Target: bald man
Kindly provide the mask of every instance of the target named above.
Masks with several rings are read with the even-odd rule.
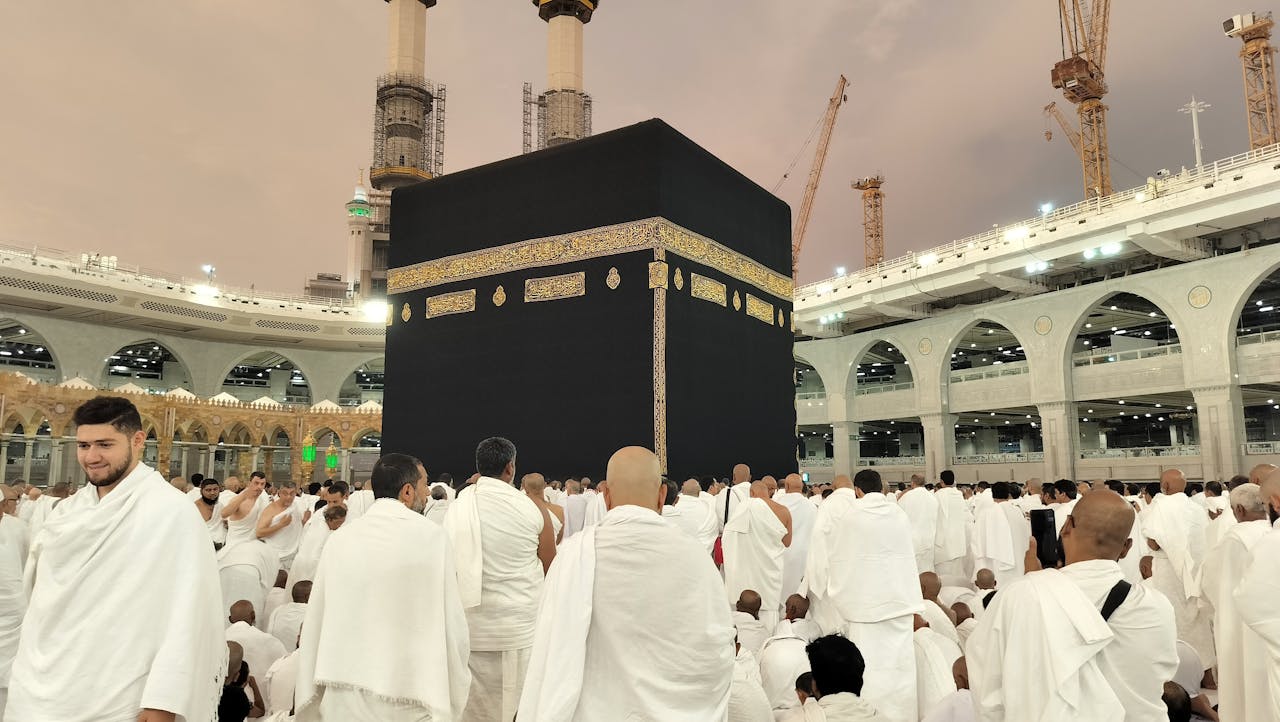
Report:
[[[763,600],[759,620],[770,630],[775,628],[781,616],[783,600],[783,567],[785,550],[791,544],[792,520],[789,509],[771,499],[767,486],[762,480],[749,484],[750,498],[743,502],[725,527],[722,536],[722,546],[724,553],[724,581],[728,605],[734,605],[742,591],[748,589],[758,592]]]
[[[700,543],[704,545],[709,553],[713,551],[715,542],[719,535],[719,525],[717,521],[714,505],[714,498],[702,492],[700,484],[697,479],[691,478],[685,481],[681,488],[680,498],[677,503],[684,513],[701,519],[695,536]]]
[[[750,498],[751,470],[746,464],[737,464],[733,468],[730,486],[720,492],[716,497],[716,513],[719,527],[722,533],[725,526],[736,513],[741,503]]]
[[[725,720],[734,670],[734,631],[716,567],[697,542],[663,521],[658,512],[664,499],[658,459],[650,450],[627,446],[609,459],[605,495],[608,511],[600,523],[564,541],[546,580],[529,668],[518,711],[518,719],[593,722],[600,720]],[[672,613],[669,602],[682,599],[678,613]],[[578,610],[574,615],[564,614],[565,609]]]
[[[784,596],[793,594],[799,588],[807,558],[814,523],[817,516],[817,509],[804,495],[804,482],[799,474],[791,474],[783,479],[783,493],[777,496],[775,500],[790,512],[792,524],[792,538],[784,553],[782,591]]]
[[[1142,531],[1147,540],[1148,548],[1143,556],[1151,558],[1151,576],[1148,583],[1167,597],[1173,606],[1177,621],[1179,638],[1194,646],[1206,671],[1217,665],[1208,614],[1201,606],[1199,580],[1205,553],[1206,528],[1209,520],[1205,510],[1184,493],[1187,483],[1182,471],[1170,468],[1161,474],[1160,481],[1161,492],[1142,514]]]
[[[231,605],[228,618],[231,624],[225,631],[226,641],[239,643],[244,648],[244,659],[249,665],[251,674],[262,675],[279,659],[287,654],[284,644],[274,636],[257,628],[255,609],[249,601],[240,600]]]
[[[521,489],[539,508],[547,513],[552,525],[554,539],[557,544],[561,541],[564,527],[565,516],[563,507],[552,503],[547,500],[547,483],[544,476],[539,473],[530,473],[522,477]]]
[[[1160,700],[1164,682],[1172,678],[1178,666],[1174,613],[1167,598],[1144,586],[1125,583],[1118,559],[1127,552],[1134,511],[1120,495],[1101,487],[1081,498],[1063,529],[1062,543],[1067,565],[1061,569],[1039,570],[1034,542],[1025,557],[1029,574],[1001,588],[965,645],[968,679],[979,720],[1040,720],[1044,722],[1075,720],[1123,720],[1127,722],[1162,722],[1168,718]]]
[[[1202,571],[1203,598],[1212,605],[1214,638],[1218,664],[1217,672],[1219,715],[1222,720],[1266,719],[1275,710],[1269,692],[1266,668],[1256,662],[1266,658],[1264,642],[1242,621],[1233,593],[1253,558],[1253,550],[1271,529],[1259,485],[1245,483],[1230,492],[1231,514],[1237,523],[1229,528],[1220,543],[1208,552]]]
[[[26,606],[26,594],[23,582],[23,575],[29,549],[29,528],[15,513],[18,491],[0,484],[3,502],[0,506],[0,717],[2,719],[7,700],[11,665],[17,650],[22,619]]]
[[[1251,560],[1234,593],[1235,602],[1243,621],[1261,640],[1265,654],[1252,657],[1248,663],[1266,668],[1268,675],[1267,695],[1274,719],[1275,710],[1280,709],[1280,604],[1276,604],[1280,597],[1280,528],[1275,528],[1280,516],[1280,471],[1272,470],[1259,486],[1259,494],[1266,508],[1267,518],[1273,528],[1252,547]],[[1261,690],[1252,689],[1246,688],[1246,698],[1261,697]]]
[[[1249,476],[1249,483],[1260,485],[1266,477],[1279,468],[1275,464],[1263,463],[1254,466],[1250,471]]]

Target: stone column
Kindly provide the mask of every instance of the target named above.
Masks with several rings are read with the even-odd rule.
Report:
[[[164,439],[163,434],[157,440],[157,469],[167,481],[172,475],[172,466],[171,462],[172,458],[173,442],[171,437]],[[186,478],[185,472],[182,477]]]
[[[856,422],[848,421],[841,421],[832,423],[832,431],[833,455],[832,464],[833,476],[845,474],[852,476],[858,466],[860,453],[857,438],[859,434],[860,425]]]
[[[181,476],[185,479],[189,478],[188,469],[188,461],[189,449],[184,445],[177,446],[177,451],[179,458]]]
[[[1079,443],[1078,418],[1076,414],[1076,404],[1071,401],[1057,401],[1038,404],[1037,408],[1041,421],[1041,427],[1044,456],[1042,477],[1045,481],[1049,481],[1063,478],[1074,479]]]
[[[250,447],[250,456],[248,473],[258,469],[261,457],[262,451],[260,447],[256,445]],[[270,478],[269,470],[265,470],[268,475],[268,478]]]
[[[263,459],[262,468],[268,480],[274,481],[274,459],[275,449],[267,449],[263,451]]]
[[[204,471],[202,473],[207,477],[216,477],[216,457],[217,445],[211,444],[206,447],[205,454],[206,454]]]
[[[920,418],[924,435],[925,477],[930,481],[937,480],[941,471],[948,468],[955,453],[955,427],[957,415],[948,413],[922,414]]]
[[[1240,387],[1234,384],[1191,389],[1196,408],[1197,433],[1200,444],[1204,480],[1224,480],[1243,471],[1242,445],[1245,440],[1243,408]]]
[[[0,440],[0,484],[7,483],[6,474],[7,474],[8,456],[8,450],[9,442],[6,440]]]
[[[50,444],[51,444],[48,469],[49,479],[48,483],[51,485],[62,481],[61,475],[63,463],[63,440],[59,438],[50,438]]]
[[[351,449],[342,449],[340,453],[340,479],[349,483],[351,478]]]
[[[36,436],[24,436],[24,452],[23,473],[22,477],[30,484],[31,478],[31,469],[34,447],[36,440]]]

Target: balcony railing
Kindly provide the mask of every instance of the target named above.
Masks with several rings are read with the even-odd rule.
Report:
[[[1249,442],[1243,445],[1244,454],[1249,455],[1261,455],[1280,454],[1280,441],[1269,441],[1265,442]]]
[[[826,391],[812,391],[810,392],[798,392],[796,395],[796,399],[800,401],[821,400],[825,400],[827,396]]]
[[[1041,462],[1044,457],[1043,452],[1028,452],[1024,453],[995,453],[952,456],[952,463],[957,465],[980,464],[995,464]]]
[[[1181,445],[1173,446],[1121,448],[1099,449],[1085,450],[1080,452],[1080,459],[1115,458],[1181,457],[1192,457],[1199,456],[1201,447],[1197,445]]]
[[[950,376],[950,382],[955,383],[981,379],[986,379],[1028,374],[1030,369],[1025,361],[1019,361],[952,372]]]
[[[887,383],[881,384],[857,384],[855,388],[855,395],[862,395],[882,393],[910,389],[914,388],[914,383],[910,381],[891,384]]]
[[[923,466],[926,459],[922,456],[901,456],[899,457],[860,457],[858,461],[860,466]]]
[[[1241,346],[1280,341],[1280,330],[1275,330],[1242,336],[1238,336],[1236,340],[1237,346]]]
[[[1103,350],[1080,352],[1073,354],[1073,367],[1079,367],[1097,365],[1149,358],[1181,354],[1181,344],[1171,344],[1147,348],[1121,351]]]
[[[828,457],[827,458],[819,457],[808,457],[799,460],[799,466],[803,468],[830,468],[833,464],[833,459]]]

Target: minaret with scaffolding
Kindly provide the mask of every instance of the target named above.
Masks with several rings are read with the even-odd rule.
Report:
[[[375,103],[373,157],[369,173],[368,203],[372,211],[369,229],[362,242],[369,248],[353,249],[348,257],[365,259],[348,280],[354,293],[366,299],[385,295],[389,249],[391,192],[396,188],[437,177],[444,171],[446,87],[427,80],[425,72],[427,10],[437,5],[437,0],[386,0],[390,10],[387,72],[378,78]],[[348,244],[356,243],[357,235],[352,235]]]
[[[583,30],[598,7],[599,0],[531,0],[548,26],[548,89],[534,100],[531,86],[526,84],[524,102],[524,152],[554,146],[590,136],[592,132],[592,99],[584,90],[583,75]],[[536,109],[536,145],[533,119]]]

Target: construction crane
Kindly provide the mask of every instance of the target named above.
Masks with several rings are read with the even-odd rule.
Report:
[[[847,79],[840,75],[835,91],[830,99],[821,127],[821,133],[815,152],[807,183],[793,229],[792,249],[793,253],[793,281],[798,274],[798,264],[807,227],[820,181],[832,133],[840,107],[848,99],[844,92],[848,85]]]
[[[1269,42],[1273,22],[1269,13],[1265,17],[1254,13],[1233,16],[1222,23],[1227,37],[1239,37],[1244,43],[1240,56],[1243,64],[1245,92],[1245,102],[1251,150],[1280,142],[1280,120],[1277,115],[1277,94],[1273,55],[1276,51]]]
[[[1081,142],[1080,133],[1075,129],[1062,111],[1056,106],[1056,102],[1051,102],[1043,108],[1046,118],[1051,117],[1058,123],[1067,139],[1079,157],[1081,153]],[[1046,127],[1045,134],[1046,141],[1052,141],[1053,136],[1051,131]]]
[[[883,175],[878,175],[853,181],[852,188],[862,191],[864,214],[864,251],[865,267],[873,267],[884,260],[883,209],[884,193],[880,190],[884,180]]]
[[[1104,73],[1109,25],[1110,0],[1058,0],[1063,59],[1052,68],[1051,77],[1053,87],[1062,90],[1064,97],[1077,106],[1079,121],[1079,156],[1082,164],[1085,198],[1109,195],[1112,190],[1105,117],[1107,109],[1102,100],[1108,90]],[[1070,138],[1073,132],[1065,118],[1058,117]]]

